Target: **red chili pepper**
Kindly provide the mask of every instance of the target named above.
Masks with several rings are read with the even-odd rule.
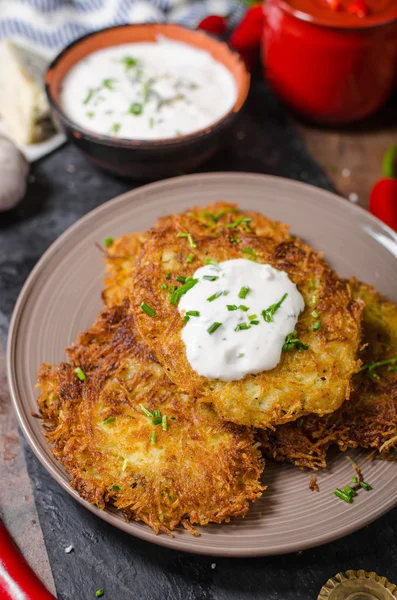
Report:
[[[369,203],[369,209],[371,213],[380,219],[397,232],[397,145],[388,149],[384,157],[383,164],[383,169],[384,177],[375,184],[371,191]]]
[[[254,3],[246,12],[243,18],[234,30],[229,40],[231,46],[237,50],[241,54],[249,68],[253,67],[258,57],[263,32],[264,22],[264,16],[262,4]]]
[[[31,569],[14,544],[4,525],[0,521],[0,596],[1,600],[18,600],[22,598],[25,600],[56,600],[53,595],[49,593]]]
[[[347,8],[347,11],[351,14],[357,16],[361,18],[365,17],[368,13],[368,8],[365,3],[364,0],[355,0],[349,4]]]
[[[198,29],[200,29],[217,36],[222,37],[226,33],[227,29],[227,19],[221,16],[217,15],[209,15],[202,20],[198,25]]]

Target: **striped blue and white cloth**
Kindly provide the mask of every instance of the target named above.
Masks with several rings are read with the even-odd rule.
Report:
[[[57,52],[75,39],[91,31],[116,24],[146,22],[175,22],[194,29],[206,15],[213,14],[228,16],[231,28],[239,22],[246,8],[241,0],[72,0],[0,0],[0,39],[8,38],[21,45],[32,48],[49,57],[54,56]]]

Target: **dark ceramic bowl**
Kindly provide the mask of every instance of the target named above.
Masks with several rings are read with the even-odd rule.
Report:
[[[45,77],[46,92],[55,117],[71,141],[93,162],[100,167],[117,175],[133,179],[152,180],[185,173],[194,169],[217,151],[235,123],[245,102],[249,90],[250,76],[239,54],[231,49],[226,43],[219,41],[200,31],[195,31],[171,24],[145,24],[133,25],[129,24],[107,28],[87,35],[77,40],[65,48],[51,63]],[[230,71],[236,83],[237,91],[237,99],[232,109],[223,117],[206,128],[190,134],[167,139],[151,140],[132,140],[96,134],[77,125],[63,112],[59,101],[62,82],[65,76],[74,65],[89,54],[105,47],[134,42],[155,42],[159,35],[194,46],[207,51]]]

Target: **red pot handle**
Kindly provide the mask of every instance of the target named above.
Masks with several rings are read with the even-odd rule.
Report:
[[[56,600],[54,596],[50,594],[34,573],[15,545],[4,524],[0,520],[0,596],[1,600]]]

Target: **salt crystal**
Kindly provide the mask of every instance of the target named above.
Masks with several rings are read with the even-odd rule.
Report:
[[[212,563],[211,565],[211,569],[215,569],[216,567],[216,563]]]
[[[72,544],[70,545],[69,546],[65,548],[65,553],[69,554],[70,553],[72,552],[74,548]]]
[[[352,174],[351,173],[350,169],[346,168],[343,168],[341,173],[343,177],[348,177]]]
[[[357,203],[359,198],[358,199],[358,195],[355,193],[350,193],[348,197],[349,200],[354,203]]]

